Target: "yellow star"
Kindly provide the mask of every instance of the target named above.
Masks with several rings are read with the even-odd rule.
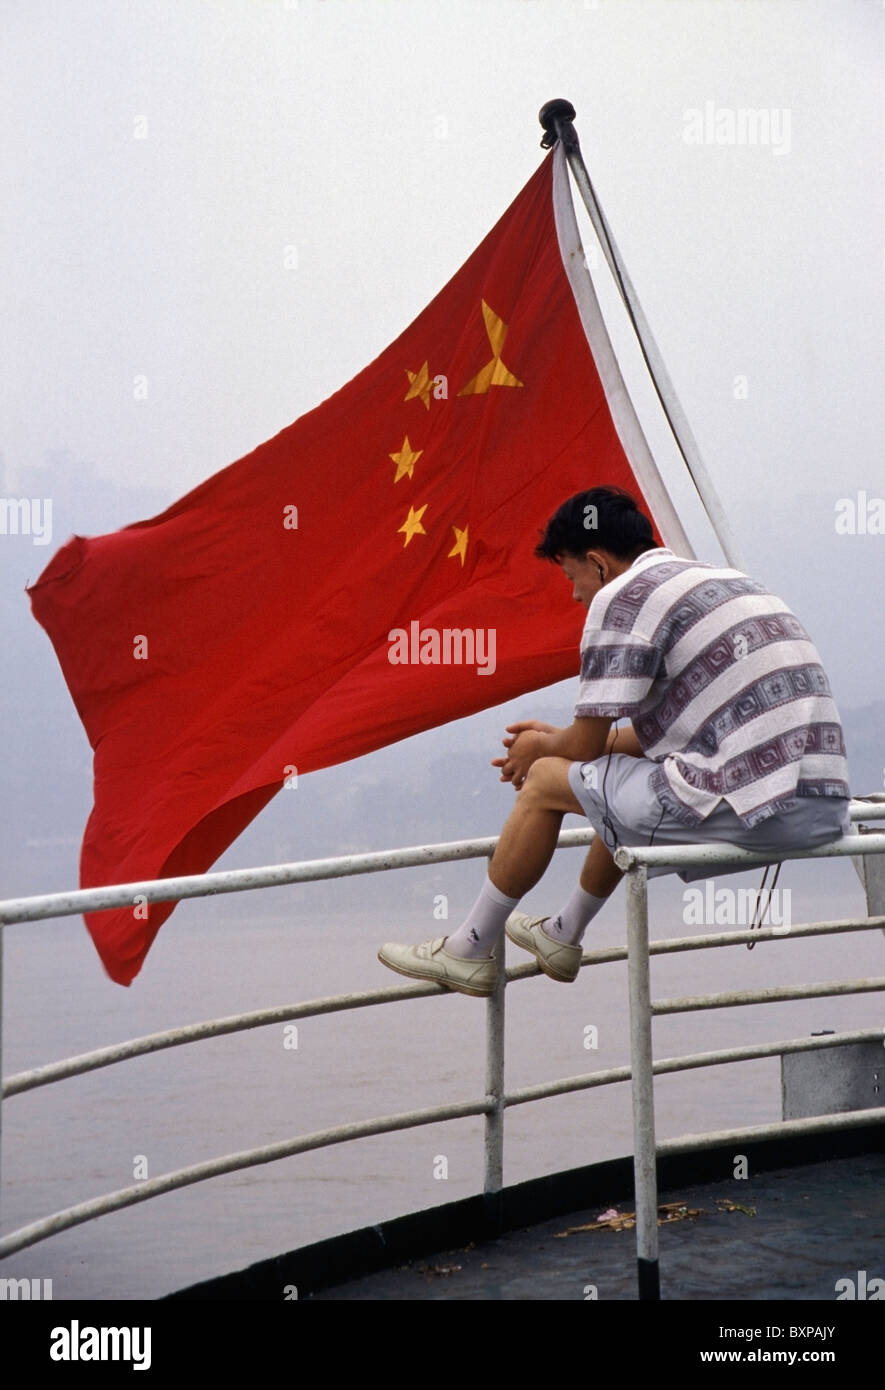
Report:
[[[403,525],[397,531],[405,533],[404,548],[408,545],[413,536],[417,534],[427,534],[421,523],[421,518],[426,510],[427,504],[416,510],[411,507],[409,509],[409,513]]]
[[[403,475],[413,476],[414,465],[424,450],[414,451],[411,446],[407,434],[398,453],[388,455],[396,463],[397,469],[394,482],[398,482]]]
[[[447,558],[460,556],[462,568],[465,562],[468,541],[468,528],[467,526],[462,530],[454,526],[452,528],[455,533],[456,541],[452,549],[448,554]]]
[[[421,399],[426,409],[430,410],[430,393],[433,386],[433,379],[429,374],[427,360],[416,374],[405,368],[405,370],[411,384],[404,400],[405,401],[415,398]]]
[[[483,299],[482,308],[487,334],[493,354],[492,360],[458,392],[458,396],[487,393],[492,386],[522,387],[523,383],[514,376],[502,362],[501,357],[508,327]]]

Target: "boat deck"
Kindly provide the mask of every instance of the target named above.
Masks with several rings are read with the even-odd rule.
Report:
[[[736,1182],[735,1178],[661,1190],[661,1205],[674,1203],[697,1215],[680,1216],[660,1229],[660,1261],[663,1300],[834,1300],[847,1289],[838,1280],[868,1281],[885,1278],[885,1154],[879,1152],[763,1172]],[[574,1229],[594,1223],[605,1210],[632,1211],[632,1202],[612,1201],[510,1232],[485,1242],[452,1248],[304,1296],[313,1300],[583,1300],[594,1295],[586,1287],[593,1284],[598,1300],[636,1300],[635,1230],[606,1228],[588,1231]]]

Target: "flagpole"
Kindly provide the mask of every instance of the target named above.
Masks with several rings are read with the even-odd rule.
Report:
[[[566,100],[558,99],[545,104],[538,116],[545,133],[541,143],[543,148],[551,148],[557,141],[561,141],[566,157],[632,325],[644,360],[672,434],[728,564],[734,568],[744,570],[739,547],[724,509],[705,466],[698,446],[679,401],[663,360],[591,183],[573,123],[576,113],[574,107]]]

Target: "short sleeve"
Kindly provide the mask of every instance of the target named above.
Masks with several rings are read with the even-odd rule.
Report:
[[[648,696],[661,668],[664,653],[640,635],[590,627],[589,623],[584,632],[581,649],[581,674],[575,713],[576,718],[597,717],[619,718],[634,716]]]

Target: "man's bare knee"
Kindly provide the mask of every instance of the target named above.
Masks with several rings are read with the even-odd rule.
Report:
[[[584,814],[582,807],[572,791],[568,778],[570,763],[569,759],[554,757],[542,757],[532,764],[519,795],[532,800],[545,809]]]

